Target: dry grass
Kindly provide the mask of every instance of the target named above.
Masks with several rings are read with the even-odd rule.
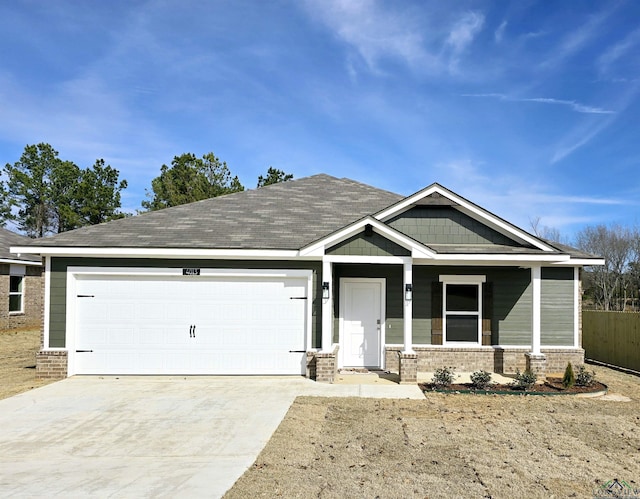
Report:
[[[617,478],[640,488],[640,378],[603,368],[595,368],[599,380],[609,385],[610,391],[630,397],[630,402],[560,396],[555,397],[479,395],[428,394],[423,401],[299,397],[292,405],[286,417],[254,464],[236,483],[224,498],[269,497],[366,497],[395,498],[424,497],[507,498],[592,497],[595,489],[611,479]]]
[[[0,331],[0,399],[4,399],[25,391],[48,384],[52,380],[35,380],[35,356],[40,346],[40,330],[28,330],[26,331]]]

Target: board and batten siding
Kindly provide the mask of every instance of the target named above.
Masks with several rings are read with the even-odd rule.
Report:
[[[319,278],[322,270],[322,264],[318,262],[263,261],[224,260],[166,259],[68,258],[53,258],[51,263],[49,341],[49,348],[65,348],[66,314],[66,290],[67,268],[76,266],[89,267],[170,268],[259,269],[296,269],[313,270],[312,310],[312,347],[320,348],[322,320],[319,300],[316,298],[321,296],[321,282]]]
[[[541,273],[541,345],[546,346],[574,346],[574,314],[575,307],[574,300],[574,268],[550,268],[544,267]]]

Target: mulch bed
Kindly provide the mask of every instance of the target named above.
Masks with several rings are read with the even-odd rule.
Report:
[[[419,386],[423,392],[458,393],[497,394],[512,394],[516,395],[520,394],[535,395],[571,395],[595,393],[601,392],[606,393],[607,387],[605,384],[595,381],[589,386],[576,386],[566,389],[563,387],[561,378],[548,378],[544,384],[536,384],[529,390],[516,389],[509,384],[491,384],[485,389],[481,390],[474,388],[472,384],[452,384],[446,387],[438,388],[432,383],[421,383]]]

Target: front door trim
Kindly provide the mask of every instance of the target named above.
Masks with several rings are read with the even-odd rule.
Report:
[[[379,315],[380,319],[379,340],[379,350],[378,352],[379,366],[366,366],[369,367],[378,367],[381,369],[385,369],[385,340],[386,318],[385,314],[386,308],[386,304],[385,300],[386,294],[386,278],[340,278],[339,317],[339,341],[338,368],[345,367],[344,356],[346,349],[346,336],[344,324],[344,320],[346,308],[346,285],[350,283],[375,283],[380,284],[380,306]]]

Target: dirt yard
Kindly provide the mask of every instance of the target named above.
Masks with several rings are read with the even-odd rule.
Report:
[[[0,399],[4,399],[25,391],[48,384],[50,380],[35,381],[35,356],[40,346],[40,330],[29,330],[27,331],[8,331],[0,332]]]
[[[418,498],[509,498],[594,497],[594,491],[616,478],[630,487],[640,489],[640,378],[596,366],[597,378],[609,386],[610,394],[620,394],[632,400],[618,401],[616,395],[593,399],[562,396],[428,394],[424,401],[322,398],[301,397],[294,402],[286,417],[254,464],[236,483],[224,498],[268,497],[305,498],[317,497]]]

